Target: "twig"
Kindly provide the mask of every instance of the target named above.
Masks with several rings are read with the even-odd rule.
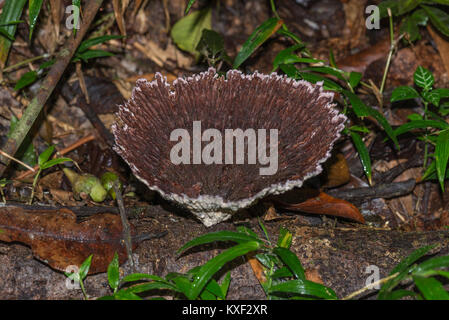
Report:
[[[20,164],[33,172],[35,172],[35,169],[23,162],[11,156],[5,152],[1,150],[0,149],[0,154],[7,158],[16,162]]]
[[[84,11],[84,22],[74,38],[71,37],[67,44],[56,56],[56,61],[43,81],[41,87],[36,95],[25,110],[15,129],[7,141],[4,151],[11,155],[15,154],[38,117],[46,102],[51,95],[56,86],[70,62],[72,58],[88,29],[101,5],[104,0],[93,0],[88,2]],[[2,176],[7,167],[10,162],[9,158],[0,156],[0,176]]]
[[[410,193],[414,188],[416,183],[415,179],[410,179],[403,182],[399,182],[387,184],[377,185],[373,187],[365,187],[348,189],[332,190],[327,191],[328,194],[332,196],[337,198],[342,199],[349,201],[357,199],[383,198],[387,198],[387,199],[404,195]]]
[[[361,289],[354,292],[343,298],[341,299],[344,300],[349,300],[357,296],[366,291],[371,290],[372,290],[374,286],[380,285],[398,276],[399,274],[399,272],[398,272],[389,276],[374,282],[373,283],[368,285]]]
[[[95,140],[95,136],[93,135],[89,135],[79,140],[73,144],[63,149],[53,156],[53,158],[64,155],[72,151],[82,145],[90,141]],[[18,180],[22,179],[32,174],[33,172],[35,172],[30,170],[23,173],[16,178],[14,179]],[[39,168],[37,164],[33,169],[33,170],[37,170]]]
[[[131,235],[130,226],[127,218],[123,200],[120,188],[118,182],[119,181],[115,181],[113,185],[114,190],[116,194],[116,200],[119,208],[123,229],[123,233],[124,241],[127,253],[131,268],[134,273],[134,264],[132,252],[132,239]]]

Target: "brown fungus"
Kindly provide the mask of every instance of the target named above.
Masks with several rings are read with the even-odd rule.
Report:
[[[208,227],[229,218],[234,212],[251,205],[264,196],[283,193],[295,187],[300,187],[305,180],[320,173],[322,169],[321,165],[329,156],[334,143],[339,137],[346,118],[337,111],[332,103],[333,93],[323,91],[322,86],[303,81],[297,81],[276,74],[266,75],[256,72],[248,76],[236,70],[229,71],[224,78],[211,67],[208,71],[186,78],[179,78],[170,85],[162,75],[157,74],[155,81],[138,80],[130,100],[119,108],[118,119],[113,128],[116,145],[115,149],[130,166],[134,174],[152,190],[159,192],[163,197],[188,209]],[[185,159],[190,159],[178,164],[172,161],[171,151],[183,139],[169,139],[176,128],[190,133],[187,145],[190,149]],[[217,132],[225,140],[226,130],[234,130],[235,134],[238,128],[249,135],[244,140],[244,151],[243,164],[236,164],[239,140],[233,140],[232,148],[226,149],[226,142],[217,141]],[[277,147],[277,169],[274,174],[261,175],[261,169],[269,166],[259,157],[255,164],[249,160],[255,140],[261,153],[267,156]],[[208,137],[195,135],[195,124],[200,122],[202,135],[209,129],[217,129]],[[216,162],[209,164],[200,156],[209,150]],[[277,130],[277,142],[272,139],[271,130]],[[211,146],[219,146],[211,142],[222,143],[222,151]],[[257,134],[257,140],[251,139],[251,132]],[[260,134],[261,130],[266,132],[266,136]],[[196,144],[200,149],[191,146]]]

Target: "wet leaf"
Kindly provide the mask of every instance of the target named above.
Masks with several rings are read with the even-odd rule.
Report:
[[[236,57],[233,64],[233,68],[236,69],[247,59],[250,57],[253,52],[275,33],[282,25],[283,21],[276,18],[270,18],[258,26],[255,30],[245,42]]]
[[[6,231],[0,235],[0,241],[11,242],[21,242],[31,247],[34,257],[48,264],[55,269],[63,271],[70,265],[80,266],[89,255],[93,254],[92,263],[89,270],[89,274],[106,271],[116,251],[119,257],[119,262],[123,263],[127,257],[126,251],[122,243],[122,226],[120,216],[112,214],[100,214],[94,215],[81,222],[77,222],[76,215],[71,211],[66,209],[54,210],[41,210],[37,213],[32,211],[28,212],[16,207],[0,208],[0,229]]]
[[[273,198],[273,200],[282,207],[286,209],[296,211],[300,211],[313,214],[322,214],[350,219],[362,223],[366,222],[365,221],[359,210],[352,204],[350,202],[332,197],[323,192],[320,192],[319,195],[308,199],[300,203],[287,203]]]
[[[211,16],[211,8],[207,8],[202,10],[194,12],[184,17],[175,23],[171,31],[171,37],[178,47],[195,55],[198,56],[197,46],[200,40],[204,29],[212,29]]]
[[[35,28],[38,17],[43,3],[43,0],[29,0],[29,14],[30,26],[30,30],[29,39],[31,40],[34,29]]]

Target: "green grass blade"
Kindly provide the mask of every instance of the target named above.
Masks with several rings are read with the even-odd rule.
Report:
[[[306,280],[304,268],[302,267],[301,263],[296,255],[296,254],[285,248],[279,247],[274,248],[274,253],[277,254],[284,263],[293,273],[296,278],[300,280]]]
[[[4,25],[0,29],[2,30],[1,35],[8,34],[9,38],[8,37],[0,36],[0,68],[3,69],[6,63],[8,56],[12,43],[11,39],[13,39],[17,28],[17,24],[9,24],[13,21],[18,21],[21,17],[26,0],[6,0],[0,15],[0,25]]]
[[[217,232],[209,233],[198,237],[190,241],[178,250],[178,254],[192,247],[212,242],[219,241],[230,241],[238,243],[242,243],[254,241],[259,242],[263,242],[261,240],[253,236],[246,234],[238,232],[228,231],[219,231]]]
[[[29,0],[29,25],[30,23],[29,39],[31,40],[34,29],[36,25],[37,21],[43,2],[43,0]]]
[[[437,174],[440,185],[443,192],[444,192],[444,183],[447,166],[449,158],[449,129],[440,132],[437,139],[435,150],[435,158]]]
[[[260,243],[255,241],[251,241],[240,244],[226,250],[203,265],[194,278],[192,289],[189,295],[189,299],[196,299],[215,273],[219,271],[225,264],[231,261],[240,256],[242,256],[252,251],[256,251],[260,247]]]
[[[257,27],[254,31],[243,45],[236,57],[233,64],[233,68],[236,69],[247,59],[251,56],[252,53],[268,39],[282,26],[283,21],[276,18],[270,18]]]

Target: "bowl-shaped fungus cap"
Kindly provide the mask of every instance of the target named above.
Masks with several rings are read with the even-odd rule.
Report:
[[[179,77],[171,86],[162,75],[157,74],[155,81],[138,80],[130,100],[119,108],[117,123],[113,127],[116,145],[115,149],[130,166],[135,176],[147,185],[149,189],[159,192],[162,197],[188,209],[208,227],[229,218],[234,212],[251,205],[259,199],[268,195],[279,194],[301,186],[305,180],[320,173],[322,169],[321,165],[329,156],[334,143],[339,137],[346,118],[337,111],[332,103],[333,93],[323,91],[322,84],[315,85],[305,81],[296,81],[276,74],[266,75],[256,72],[248,76],[236,70],[227,71],[226,77],[218,75],[211,67],[208,71],[184,79]]]

